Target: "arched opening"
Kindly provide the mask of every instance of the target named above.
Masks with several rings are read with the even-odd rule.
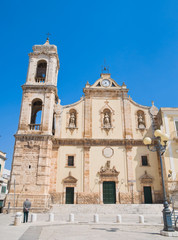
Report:
[[[32,103],[31,119],[30,126],[30,130],[40,130],[41,125],[42,109],[42,101],[39,99],[35,99]]]
[[[138,110],[140,111],[137,111],[137,118],[138,124],[138,128],[142,130],[143,128],[144,130],[146,126],[145,123],[145,116],[143,111],[142,110]]]
[[[37,65],[36,78],[35,77],[36,82],[45,82],[46,76],[47,62],[43,60],[41,61],[39,61]]]
[[[56,123],[55,119],[56,121],[55,117],[55,113],[53,113],[53,117],[52,128],[52,134],[55,135]]]
[[[71,109],[69,112],[69,123],[68,127],[71,128],[76,128],[77,126],[77,114],[75,109]]]
[[[105,110],[104,108],[103,115],[103,127],[106,128],[111,128],[111,111],[110,110],[106,108]]]

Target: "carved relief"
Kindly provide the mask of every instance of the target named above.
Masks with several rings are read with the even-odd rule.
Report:
[[[76,185],[77,181],[77,179],[72,176],[70,171],[68,176],[68,178],[67,176],[64,180],[63,178],[63,183],[66,185]]]
[[[153,182],[153,177],[148,174],[146,170],[144,174],[144,175],[141,176],[140,179],[141,184],[152,184]]]
[[[100,110],[101,120],[101,129],[105,130],[108,133],[109,130],[113,128],[113,122],[114,122],[113,118],[114,112],[110,106],[107,104],[109,103],[106,99],[105,103],[106,103],[104,107]]]
[[[105,165],[106,166],[101,166],[100,171],[98,173],[99,177],[100,175],[101,181],[113,181],[118,182],[118,177],[119,173],[116,169],[114,165],[112,169],[110,166],[110,161],[107,161]]]
[[[76,116],[74,112],[72,112],[71,114],[70,112],[69,124],[69,128],[75,128],[76,126]]]
[[[138,127],[140,130],[144,130],[146,128],[145,119],[145,115],[143,111],[139,110],[138,112],[137,110],[137,117]]]
[[[67,114],[67,127],[68,129],[73,131],[73,130],[77,128],[77,113],[75,109],[71,109]]]
[[[111,115],[109,110],[108,110],[104,112],[104,117],[103,122],[104,128],[111,128],[111,119],[110,115]]]

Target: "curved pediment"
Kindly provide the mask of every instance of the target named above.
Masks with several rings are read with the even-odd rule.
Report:
[[[116,169],[114,165],[112,169],[110,166],[110,161],[107,161],[105,166],[103,168],[103,166],[101,167],[99,172],[98,173],[100,177],[116,177],[120,174],[119,173]]]

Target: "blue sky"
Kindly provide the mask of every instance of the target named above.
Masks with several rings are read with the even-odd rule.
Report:
[[[178,0],[133,0],[112,0],[108,1],[102,0],[92,0],[66,1],[62,0],[40,1],[1,1],[0,19],[1,33],[0,43],[1,49],[0,59],[1,75],[0,113],[1,111],[0,124],[0,150],[7,153],[6,168],[10,169],[14,145],[14,135],[17,130],[21,104],[22,92],[21,86],[25,83],[28,65],[28,53],[32,51],[32,46],[36,44],[43,44],[46,39],[46,33],[51,32],[50,43],[57,45],[61,67],[59,72],[58,81],[58,93],[62,105],[69,104],[79,100],[83,93],[82,90],[88,80],[92,85],[99,77],[101,72],[101,68],[106,58],[106,62],[110,67],[111,77],[116,80],[119,85],[124,81],[130,90],[129,93],[133,100],[140,104],[150,106],[153,99],[157,108],[164,107],[178,107],[178,63],[177,59],[178,53]]]

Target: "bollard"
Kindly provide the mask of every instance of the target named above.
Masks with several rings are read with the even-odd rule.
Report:
[[[14,225],[17,226],[21,224],[22,220],[22,213],[21,212],[17,212],[15,216]]]
[[[31,215],[31,222],[36,222],[37,220],[37,214],[33,213]]]
[[[139,215],[139,223],[144,223],[144,216],[143,215]]]
[[[53,222],[54,220],[54,213],[50,213],[49,216],[49,222]]]
[[[117,215],[116,217],[116,221],[117,223],[121,223],[122,222],[122,218],[121,215]]]
[[[99,222],[99,215],[98,214],[94,214],[94,222],[97,223]]]
[[[70,213],[69,218],[69,222],[74,222],[74,214]]]

